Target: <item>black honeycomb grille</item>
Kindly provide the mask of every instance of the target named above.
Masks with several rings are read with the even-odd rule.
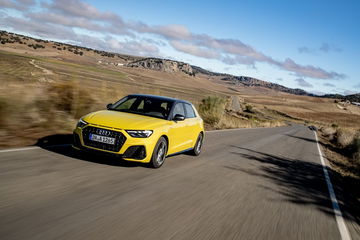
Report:
[[[85,145],[99,149],[116,152],[119,152],[126,140],[126,137],[120,132],[105,129],[89,126],[85,127],[82,131],[83,140]],[[108,144],[90,140],[90,138],[89,140],[90,134],[94,134],[103,135],[102,133],[104,129],[107,132],[106,137],[116,138],[115,139],[115,144]],[[100,134],[99,134],[99,130],[100,130]]]

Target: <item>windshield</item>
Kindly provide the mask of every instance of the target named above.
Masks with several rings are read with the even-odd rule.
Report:
[[[171,101],[150,97],[144,96],[129,96],[122,99],[110,107],[109,110],[113,110],[118,111],[144,115],[163,119],[167,119],[169,115],[173,102]]]

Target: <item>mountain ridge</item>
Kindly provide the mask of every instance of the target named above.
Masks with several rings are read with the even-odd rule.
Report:
[[[139,68],[172,73],[178,72],[186,74],[190,76],[195,76],[199,74],[205,75],[211,77],[220,77],[220,80],[225,82],[230,85],[249,87],[262,87],[281,92],[297,95],[319,97],[343,99],[360,102],[359,94],[354,94],[345,96],[338,94],[326,94],[322,96],[318,96],[298,88],[290,88],[273,82],[262,80],[247,76],[236,76],[231,74],[214,72],[203,68],[180,61],[153,57],[143,57],[111,52],[84,47],[66,43],[40,39],[0,30],[0,41],[1,45],[16,43],[27,45],[29,48],[38,49],[42,49],[46,47],[41,43],[54,43],[53,50],[64,50],[80,56],[87,52],[92,51],[102,57],[106,57],[116,59],[123,61],[122,65],[133,68]],[[32,44],[29,44],[29,40],[36,41]]]

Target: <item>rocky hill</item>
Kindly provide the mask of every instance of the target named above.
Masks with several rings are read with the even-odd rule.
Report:
[[[360,93],[356,93],[358,94],[345,95],[337,94],[328,94],[321,96],[324,97],[329,98],[340,99],[345,101],[347,100],[351,102],[360,102]]]
[[[167,72],[171,73],[178,72],[182,72],[191,76],[194,76],[194,72],[192,66],[189,65],[189,64],[177,61],[170,60],[157,58],[145,58],[127,64],[126,66],[129,67],[137,67],[159,71]]]
[[[300,95],[313,96],[313,94],[311,94],[301,89],[295,88],[297,89],[288,88],[284,86],[274,83],[257,79],[255,78],[244,76],[235,76],[230,74],[220,73],[213,72],[196,66],[192,66],[193,70],[194,70],[194,74],[202,74],[210,76],[214,76],[221,77],[221,80],[233,85],[250,87],[254,86],[259,87],[263,87],[275,90],[275,91],[279,91],[297,95]]]
[[[103,51],[64,43],[34,38],[4,31],[0,31],[0,46],[10,46],[16,44],[21,44],[25,48],[31,49],[38,51],[45,48],[49,51],[66,52],[83,57],[89,53],[93,53],[101,59],[106,57],[108,62],[114,62],[121,61],[125,67],[140,68],[171,73],[183,73],[192,76],[198,75],[199,74],[211,77],[218,77],[223,81],[229,84],[250,87],[262,87],[292,94],[300,95],[315,96],[301,89],[293,89],[274,83],[246,76],[236,76],[229,74],[213,72],[200,67],[191,65],[183,62],[158,58],[147,58]],[[343,99],[360,102],[359,94],[344,96],[336,94],[329,94],[320,97]]]
[[[233,76],[229,74],[228,74],[213,72],[202,68],[197,66],[192,65],[193,71],[195,75],[198,74],[202,74],[210,76]]]
[[[296,89],[288,88],[278,84],[253,78],[252,77],[240,76],[234,76],[231,75],[224,77],[220,80],[226,81],[232,84],[237,85],[241,85],[250,87],[255,86],[259,87],[263,87],[275,90],[275,91],[279,91],[297,95],[303,95],[312,96],[312,94],[308,93],[305,91],[301,89]]]
[[[345,100],[349,100],[351,102],[360,102],[360,93],[356,93],[358,94],[354,94],[345,96],[344,97]]]

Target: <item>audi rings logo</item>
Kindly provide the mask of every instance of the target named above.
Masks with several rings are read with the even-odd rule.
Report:
[[[101,129],[97,129],[96,132],[97,134],[105,136],[109,136],[110,135],[110,131],[105,130]]]

